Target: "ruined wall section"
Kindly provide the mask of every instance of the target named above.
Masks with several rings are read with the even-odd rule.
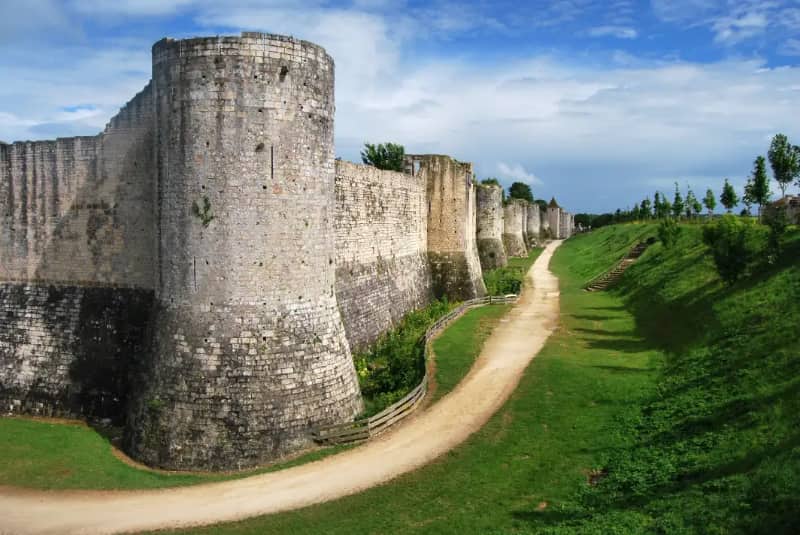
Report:
[[[504,208],[504,219],[503,242],[508,256],[513,257],[523,257],[527,255],[527,250],[523,232],[523,228],[526,217],[525,207],[526,201],[519,199],[510,199]]]
[[[180,469],[228,469],[256,465],[309,445],[312,426],[350,420],[362,409],[357,377],[337,305],[334,284],[334,62],[321,47],[292,38],[245,32],[242,36],[160,41],[153,46],[153,85],[157,119],[158,229],[159,256],[152,355],[141,366],[134,389],[136,397],[128,418],[126,448],[136,458],[152,465]]]
[[[527,233],[527,245],[530,247],[534,247],[541,243],[541,223],[540,206],[535,203],[528,205],[527,212],[527,223],[526,227]]]
[[[153,118],[152,95],[149,84],[110,121],[104,132],[96,136],[0,144],[0,315],[0,411],[110,417],[119,422],[123,417],[127,398],[127,359],[141,350],[152,298],[154,245]]]
[[[502,196],[503,191],[501,187],[496,185],[476,185],[477,227],[477,244],[482,270],[489,270],[499,268],[507,265],[508,261],[502,238],[504,226]]]
[[[447,156],[437,155],[407,156],[407,167],[414,176],[418,176],[426,182],[428,209],[428,251],[434,295],[460,301],[484,296],[486,292],[477,248],[476,231],[476,200],[472,164],[459,162]]]
[[[336,296],[349,343],[354,351],[365,347],[391,328],[408,312],[427,306],[432,297],[430,272],[427,256],[427,206],[425,181],[409,174],[380,170],[374,167],[336,161],[334,226],[335,236]]]

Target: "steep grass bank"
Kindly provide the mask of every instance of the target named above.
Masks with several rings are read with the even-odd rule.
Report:
[[[643,258],[628,270],[614,293],[622,298],[636,318],[637,331],[650,345],[668,355],[657,393],[646,402],[634,429],[634,443],[613,453],[605,465],[609,475],[583,500],[588,516],[571,527],[599,531],[622,525],[630,532],[691,533],[796,533],[800,518],[800,231],[794,229],[787,234],[784,253],[773,266],[764,263],[748,278],[729,286],[721,282],[697,226],[683,226],[677,245],[667,250],[659,243],[648,250]]]

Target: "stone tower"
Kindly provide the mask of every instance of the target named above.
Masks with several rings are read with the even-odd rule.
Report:
[[[540,238],[541,223],[540,208],[538,204],[532,202],[527,209],[527,244],[532,247],[537,245],[540,241],[541,237]]]
[[[476,198],[472,164],[458,161],[443,155],[407,155],[406,167],[413,176],[418,176],[426,181],[428,208],[428,257],[431,269],[432,291],[437,298],[445,296],[452,300],[466,300],[484,296],[486,292],[476,244]]]
[[[489,270],[505,266],[508,262],[502,240],[503,228],[503,218],[502,187],[490,183],[476,186],[477,216],[477,244],[482,270]]]
[[[306,445],[310,426],[349,420],[362,408],[357,379],[335,299],[333,215],[334,197],[334,62],[323,49],[304,40],[247,32],[241,36],[158,41],[153,48],[153,94],[156,122],[155,159],[157,182],[158,257],[152,353],[141,363],[129,416],[126,444],[133,456],[151,465],[175,469],[233,469],[258,464]]]
[[[515,257],[522,257],[527,255],[527,249],[525,243],[523,231],[523,225],[526,218],[525,206],[526,201],[519,199],[510,199],[504,208],[504,220],[503,241],[507,255]]]

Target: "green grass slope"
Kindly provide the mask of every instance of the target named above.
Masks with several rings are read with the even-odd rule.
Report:
[[[615,292],[636,317],[637,331],[652,347],[668,355],[657,393],[645,403],[636,423],[632,446],[616,451],[606,463],[609,474],[585,500],[592,514],[577,525],[601,532],[625,519],[633,532],[646,531],[665,533],[797,533],[800,528],[800,231],[790,231],[784,253],[774,265],[761,265],[751,277],[728,287],[719,280],[701,236],[701,227],[683,226],[678,244],[669,250],[658,244],[650,248],[640,262],[629,268]]]

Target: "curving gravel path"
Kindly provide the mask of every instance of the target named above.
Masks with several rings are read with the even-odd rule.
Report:
[[[527,274],[532,283],[523,292],[519,302],[491,334],[471,371],[453,391],[428,409],[389,432],[357,448],[313,463],[239,480],[182,488],[141,491],[31,491],[0,487],[0,533],[17,535],[38,533],[68,534],[116,533],[217,523],[294,509],[347,496],[380,484],[422,466],[458,445],[483,426],[512,393],[525,369],[557,325],[559,305],[558,279],[547,269],[553,252],[562,242],[557,241],[549,244]]]

